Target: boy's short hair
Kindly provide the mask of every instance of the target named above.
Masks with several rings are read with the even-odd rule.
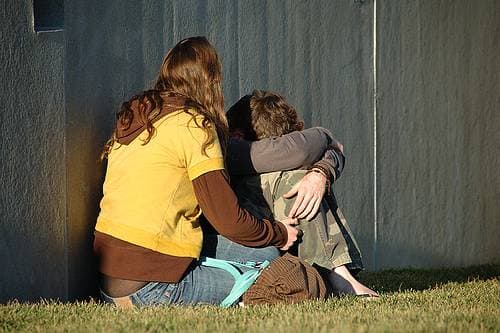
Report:
[[[299,117],[294,107],[287,103],[283,97],[275,92],[259,90],[254,90],[249,101],[251,112],[251,126],[257,140],[270,137],[283,135],[295,131],[299,131],[303,129],[304,123]]]
[[[245,95],[232,106],[229,109],[226,114],[226,118],[227,117],[230,135],[232,135],[237,131],[242,135],[244,139],[249,141],[253,141],[257,140],[256,135],[252,128],[251,114],[252,112],[250,105],[250,100],[253,95]]]
[[[295,131],[303,130],[304,124],[300,119],[294,107],[287,103],[285,99],[280,95],[270,91],[254,90],[252,94],[243,97],[229,109],[226,115],[228,120],[230,132],[238,131],[246,140],[253,141],[274,136],[280,136]]]

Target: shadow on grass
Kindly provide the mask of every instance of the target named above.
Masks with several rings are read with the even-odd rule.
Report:
[[[387,270],[379,272],[362,272],[357,276],[361,282],[379,292],[395,292],[413,290],[422,290],[431,289],[450,282],[467,282],[473,280],[487,280],[500,277],[500,264],[490,265],[476,266],[465,268],[443,269],[427,269],[429,270],[417,269]]]

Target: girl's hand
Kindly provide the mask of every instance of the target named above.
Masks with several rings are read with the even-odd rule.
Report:
[[[301,230],[298,229],[294,226],[298,225],[298,220],[294,218],[285,218],[284,220],[278,221],[284,225],[285,225],[287,232],[287,243],[282,247],[279,249],[285,251],[289,249],[297,239],[298,235]]]

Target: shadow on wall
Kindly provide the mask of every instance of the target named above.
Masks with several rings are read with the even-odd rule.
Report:
[[[72,142],[68,146],[67,155],[70,162],[67,169],[68,181],[68,191],[67,195],[68,205],[68,244],[69,289],[68,300],[84,299],[98,294],[98,280],[97,261],[93,253],[93,232],[99,210],[99,204],[102,194],[102,187],[105,171],[105,163],[101,164],[97,161],[103,144],[107,137],[107,130],[100,130],[99,126],[80,127],[70,128],[71,134],[67,140]]]
[[[144,83],[144,56],[141,48],[123,48],[121,35],[128,45],[142,45],[142,20],[134,20],[133,34],[119,25],[112,25],[108,34],[96,36],[96,29],[92,29],[90,34],[87,29],[94,20],[88,20],[85,24],[70,26],[68,34],[74,37],[67,40],[65,82],[66,87],[67,137],[67,164],[68,192],[67,197],[68,223],[69,291],[68,296],[69,300],[82,299],[97,295],[98,287],[97,261],[93,254],[92,246],[94,228],[99,211],[99,203],[102,196],[102,187],[106,165],[98,162],[103,145],[110,136],[114,126],[116,113],[124,101],[150,85]],[[76,17],[78,12],[90,10],[86,4],[81,3],[82,8],[78,7],[69,12]],[[102,3],[102,8],[92,8],[110,14],[112,8]],[[140,11],[140,3],[137,3],[138,8],[129,8],[130,12]],[[101,61],[95,61],[97,55]]]

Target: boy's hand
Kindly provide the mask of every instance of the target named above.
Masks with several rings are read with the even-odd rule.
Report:
[[[289,199],[296,195],[297,196],[293,205],[288,215],[290,217],[302,219],[305,218],[309,220],[315,216],[320,206],[325,190],[327,179],[325,175],[321,172],[309,172],[288,192],[283,195],[284,198]]]

